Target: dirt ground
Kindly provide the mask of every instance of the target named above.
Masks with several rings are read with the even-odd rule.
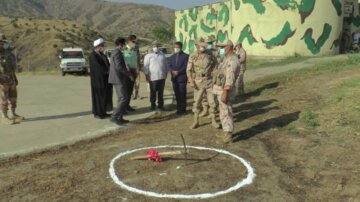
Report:
[[[223,148],[248,160],[255,170],[256,178],[252,184],[226,195],[203,201],[228,201],[232,202],[243,201],[360,201],[360,117],[360,72],[355,69],[316,75],[299,76],[290,79],[282,78],[270,78],[248,84],[246,96],[237,100],[234,106],[236,129],[233,143]],[[189,130],[192,120],[192,114],[181,117],[174,115],[174,111],[169,110],[117,133],[98,139],[53,151],[10,160],[0,163],[0,201],[145,201],[178,201],[170,199],[158,199],[135,194],[122,189],[113,182],[109,175],[109,162],[121,152],[136,148],[163,145],[181,145],[180,133],[184,135],[188,145],[222,148],[215,144],[215,134],[222,132],[213,128],[207,118],[201,118],[201,128],[194,130]],[[174,159],[169,159],[160,164],[146,161],[132,161],[125,157],[115,163],[116,174],[129,185],[155,192],[178,194],[189,194],[219,191],[231,186],[246,176],[247,172],[242,164],[228,156],[212,152],[192,151],[188,166],[184,166],[184,160],[181,155]]]

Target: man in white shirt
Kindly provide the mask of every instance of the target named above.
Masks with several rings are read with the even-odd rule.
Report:
[[[163,52],[161,52],[159,48],[160,44],[156,41],[155,40],[152,44],[152,52],[151,52],[145,56],[144,61],[144,73],[146,77],[147,82],[149,82],[150,86],[150,94],[151,110],[155,110],[156,108],[156,96],[158,100],[158,109],[160,110],[164,110],[164,101],[163,97],[166,77],[168,72],[166,58]]]

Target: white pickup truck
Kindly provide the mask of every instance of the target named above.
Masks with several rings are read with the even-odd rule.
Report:
[[[65,76],[67,72],[68,73],[81,73],[84,75],[88,74],[88,68],[84,54],[84,52],[82,48],[64,48],[59,56],[60,60],[61,60],[60,64],[61,72],[62,76]]]

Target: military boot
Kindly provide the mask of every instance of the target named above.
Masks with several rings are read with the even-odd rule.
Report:
[[[221,145],[225,145],[231,142],[232,142],[232,133],[230,132],[224,132],[223,137],[216,141],[216,144]]]
[[[211,114],[211,119],[212,123],[211,124],[214,128],[219,129],[220,128],[220,124],[218,123],[216,119],[216,115],[215,114]]]
[[[5,125],[11,125],[15,124],[14,120],[10,119],[7,115],[7,112],[3,112],[2,115],[1,123]]]
[[[21,116],[19,116],[19,115],[15,113],[15,109],[13,109],[9,112],[12,112],[10,114],[10,118],[14,120],[15,123],[19,123],[23,121],[24,119],[25,121],[25,118]]]
[[[199,116],[202,117],[204,117],[208,115],[209,109],[208,107],[203,107],[203,110]]]
[[[199,113],[195,113],[194,116],[194,122],[191,126],[190,129],[195,129],[199,127]]]

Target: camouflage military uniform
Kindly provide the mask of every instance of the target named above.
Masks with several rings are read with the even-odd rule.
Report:
[[[236,54],[231,54],[225,58],[219,65],[215,73],[214,79],[214,83],[213,92],[217,97],[219,102],[220,114],[220,118],[223,130],[227,133],[232,133],[234,130],[233,116],[232,105],[233,97],[234,99],[236,93],[234,88],[236,79],[236,75],[238,75],[240,70],[240,64],[238,58]],[[224,91],[224,87],[230,87],[227,104],[221,101],[221,97]]]
[[[210,107],[208,102],[207,97],[208,96],[206,92],[205,92],[203,96],[202,103],[202,110],[203,110],[201,114],[200,113],[200,117],[206,117],[204,116],[208,115],[209,111],[209,107]],[[208,50],[212,55],[215,59],[216,57],[216,64],[215,64],[213,69],[216,69],[218,65],[218,61],[220,61],[220,57],[219,59],[217,51],[216,49],[210,49],[212,50]],[[217,107],[215,107],[215,114],[216,112]],[[209,118],[211,118],[211,115],[209,115]],[[215,104],[216,106],[216,101]]]
[[[199,124],[198,122],[199,114],[201,110],[201,106],[204,94],[206,93],[209,106],[209,112],[212,119],[212,125],[216,128],[220,127],[216,121],[216,117],[215,113],[216,107],[214,96],[212,90],[213,84],[213,80],[211,74],[215,65],[216,65],[216,60],[208,50],[203,53],[196,53],[191,56],[188,63],[187,70],[187,75],[193,79],[194,83],[194,100],[193,111],[195,115],[195,119],[194,123],[191,127],[192,129],[197,128]]]
[[[237,77],[236,82],[236,95],[243,95],[245,93],[244,86],[244,76],[246,69],[246,56],[247,58],[246,52],[243,48],[239,48],[241,49],[236,53],[238,55],[240,64],[240,71]]]
[[[0,55],[0,106],[3,120],[7,120],[9,124],[13,124],[9,121],[8,112],[10,106],[11,117],[12,116],[11,120],[15,120],[17,122],[23,120],[23,117],[16,115],[15,110],[17,106],[17,91],[16,87],[18,83],[17,78],[15,74],[16,66],[16,60],[14,55],[10,50],[5,50],[3,55]]]
[[[135,100],[139,97],[140,83],[140,73],[141,69],[137,69],[137,78],[135,80],[133,96],[133,100],[134,98]],[[141,61],[141,57],[140,50],[138,45],[136,45],[135,49],[137,53],[138,63],[140,68],[142,66]]]

